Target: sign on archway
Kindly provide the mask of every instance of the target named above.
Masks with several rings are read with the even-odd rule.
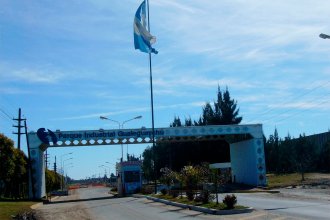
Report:
[[[232,177],[237,182],[257,186],[262,186],[266,185],[266,174],[262,124],[256,124],[254,125],[225,125],[203,126],[179,127],[155,128],[155,143],[163,141],[184,141],[209,140],[214,140],[225,139],[230,145],[230,154]],[[45,188],[45,179],[44,152],[48,147],[72,147],[102,145],[135,144],[152,143],[152,129],[143,128],[139,129],[87,130],[73,131],[59,131],[61,130],[52,131],[41,127],[37,132],[32,132],[28,133],[30,149],[31,163],[33,171],[31,181],[33,185],[30,189],[30,196],[34,190],[36,198],[41,198],[46,195]]]

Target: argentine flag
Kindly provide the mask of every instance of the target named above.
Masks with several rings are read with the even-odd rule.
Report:
[[[146,7],[145,0],[144,0],[139,7],[136,12],[134,20],[134,43],[135,49],[138,49],[143,52],[148,53],[152,52],[153,53],[157,54],[159,52],[150,46],[156,42],[156,37],[152,36],[147,29],[146,18]]]

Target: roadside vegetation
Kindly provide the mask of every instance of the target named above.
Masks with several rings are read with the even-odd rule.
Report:
[[[28,185],[28,177],[27,175],[28,171],[28,162],[27,158],[22,151],[14,147],[14,142],[8,138],[4,135],[0,133],[0,198],[24,199],[27,197]]]
[[[301,135],[297,138],[292,138],[289,134],[283,139],[278,136],[277,128],[275,129],[274,134],[269,136],[267,140],[265,138],[265,152],[266,164],[267,172],[276,174],[277,178],[277,181],[281,181],[281,175],[288,175],[288,179],[294,181],[296,176],[294,175],[289,175],[297,172],[300,173],[300,180],[303,181],[306,179],[305,173],[315,172],[324,173],[330,173],[330,139],[322,145],[318,145],[309,138],[304,135],[305,134]],[[273,184],[273,182],[268,180],[269,184]]]
[[[14,142],[10,139],[4,135],[0,133],[0,219],[12,219],[11,216],[14,216],[19,213],[26,213],[31,211],[30,206],[36,203],[38,201],[29,201],[28,183],[29,161],[27,157],[24,152],[14,147]],[[53,171],[46,170],[46,188],[47,192],[61,188],[60,187],[60,175]]]
[[[29,161],[25,154],[20,150],[14,147],[14,142],[8,138],[4,135],[0,133],[0,199],[26,200],[28,197],[28,183]],[[46,180],[46,189],[47,193],[60,188],[61,175],[53,171],[47,169],[45,174]]]
[[[190,205],[197,206],[205,207],[205,208],[221,210],[236,209],[246,209],[247,207],[239,205],[235,205],[236,204],[236,202],[233,207],[227,204],[232,204],[235,202],[230,202],[226,204],[226,203],[224,202],[217,203],[213,201],[210,201],[206,203],[204,203],[200,201],[190,200],[186,197],[177,197],[173,198],[173,197],[169,195],[165,195],[159,194],[161,195],[153,195],[156,197],[161,199],[168,200],[174,202]]]
[[[314,173],[305,173],[305,178],[303,182],[301,179],[301,175],[300,173],[280,174],[275,174],[271,173],[273,174],[267,174],[268,186],[269,189],[278,188],[289,187],[293,187],[301,185],[316,185],[326,183],[330,184],[330,174]]]
[[[10,200],[10,201],[9,201],[4,200],[0,201],[0,219],[3,220],[9,220],[13,219],[12,216],[16,216],[19,213],[28,213],[32,211],[31,206],[37,203],[38,202],[28,201],[14,201]]]
[[[159,198],[181,203],[215,209],[241,209],[246,207],[238,206],[236,205],[237,199],[235,195],[226,195],[222,202],[218,202],[218,192],[220,187],[224,184],[230,181],[230,174],[228,170],[210,169],[208,164],[205,163],[197,166],[184,166],[179,173],[168,168],[161,168],[162,175],[160,179],[160,182],[167,186],[161,190],[161,194],[154,196]],[[212,183],[211,186],[208,184]]]

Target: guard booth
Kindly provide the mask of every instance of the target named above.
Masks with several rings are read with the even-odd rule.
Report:
[[[121,196],[127,194],[131,194],[135,193],[142,188],[142,162],[140,161],[125,161],[123,162],[117,163],[118,174],[117,181],[118,185],[117,186],[119,195]]]

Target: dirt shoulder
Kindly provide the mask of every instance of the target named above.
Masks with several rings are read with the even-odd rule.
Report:
[[[33,207],[32,207],[36,212],[36,216],[38,220],[68,220],[77,219],[86,220],[90,220],[92,219],[85,206],[83,202],[76,201],[74,201],[79,199],[79,195],[77,194],[75,190],[71,190],[68,196],[63,196],[52,199],[52,203],[48,204],[39,204]]]
[[[330,201],[330,174],[318,173],[308,173],[307,175],[306,173],[305,181],[303,181],[299,180],[292,184],[290,184],[284,187],[280,187],[276,189],[274,189],[280,192],[278,196],[294,198],[301,199],[317,199]]]

